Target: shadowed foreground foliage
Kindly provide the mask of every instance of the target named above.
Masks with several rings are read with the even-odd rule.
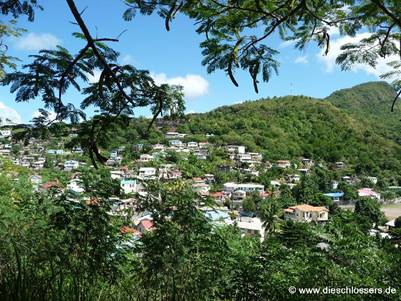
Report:
[[[194,195],[180,182],[154,187],[153,191],[160,191],[160,197],[143,200],[140,205],[154,215],[155,229],[142,237],[139,241],[120,233],[119,229],[125,222],[107,213],[111,204],[105,199],[92,195],[88,201],[76,202],[56,190],[45,193],[31,193],[31,188],[24,175],[19,175],[17,183],[5,176],[0,176],[0,224],[0,299],[6,300],[300,300],[302,296],[288,294],[288,287],[343,287],[348,286],[363,287],[400,288],[399,266],[401,255],[391,242],[366,235],[366,218],[360,219],[361,214],[337,209],[331,213],[330,222],[324,226],[280,221],[280,231],[270,231],[267,241],[260,243],[258,238],[244,237],[232,226],[216,227],[209,223],[193,202]],[[368,296],[373,300],[394,300],[400,297],[398,292],[396,296],[376,295]],[[366,300],[367,295],[352,295],[349,300]],[[328,243],[330,247],[324,251],[316,246],[320,242]],[[343,300],[343,296],[333,296],[333,300]],[[314,299],[324,300],[323,295]],[[97,194],[101,185],[97,183]]]

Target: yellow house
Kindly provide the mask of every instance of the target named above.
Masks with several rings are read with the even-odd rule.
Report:
[[[323,222],[328,220],[328,211],[329,211],[326,207],[320,206],[313,206],[306,204],[301,204],[284,209],[284,219],[289,220],[309,222],[313,221],[316,222]]]

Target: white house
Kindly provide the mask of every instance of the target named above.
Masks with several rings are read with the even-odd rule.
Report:
[[[261,220],[257,217],[239,217],[237,221],[237,226],[240,230],[242,236],[259,236],[261,241],[263,241],[265,237],[265,229]]]
[[[83,154],[83,151],[81,147],[74,147],[72,150],[73,153],[81,155]]]
[[[64,171],[71,171],[76,169],[79,168],[79,162],[75,160],[68,160],[64,162]]]
[[[247,193],[252,192],[263,192],[264,190],[264,185],[259,184],[247,183],[239,184],[231,182],[229,182],[224,184],[223,183],[224,190],[225,192],[229,192],[230,193],[239,190],[243,191]]]
[[[120,181],[120,187],[123,191],[125,195],[126,194],[136,193],[138,189],[137,188],[137,181],[133,179],[125,179]]]
[[[374,198],[378,200],[380,200],[380,193],[375,192],[373,189],[369,188],[362,188],[358,190],[358,196],[361,197],[365,197]]]
[[[154,160],[154,156],[149,154],[144,154],[140,155],[140,157],[138,161],[141,162],[149,162],[153,160]]]
[[[49,154],[54,155],[62,155],[64,154],[64,150],[62,149],[50,149],[46,152]]]
[[[68,190],[74,193],[79,194],[83,193],[85,190],[82,186],[82,181],[78,179],[72,179],[67,186],[67,190]]]
[[[192,142],[188,142],[187,145],[188,148],[193,148],[191,149],[195,148],[198,148],[198,143],[196,142],[190,141]]]
[[[42,160],[38,160],[32,163],[32,168],[36,170],[41,169],[44,167],[45,161],[44,159],[40,159]]]
[[[279,160],[277,161],[276,162],[276,166],[279,168],[284,168],[282,169],[289,168],[291,167],[291,162],[288,160]]]
[[[196,183],[192,184],[192,189],[193,191],[201,196],[205,196],[209,195],[210,186],[208,184],[204,183]]]
[[[178,147],[182,147],[184,145],[182,141],[181,140],[173,139],[175,140],[170,140],[169,142],[170,146]]]
[[[227,145],[226,147],[226,151],[230,153],[244,154],[246,149],[245,146],[233,145]]]
[[[156,151],[163,151],[165,150],[165,146],[162,144],[154,144],[152,147],[153,150]]]
[[[307,204],[301,204],[284,209],[284,220],[290,220],[308,222],[314,221],[315,222],[324,222],[328,220],[328,214],[329,210],[325,207],[312,206]]]
[[[237,159],[241,162],[245,163],[249,163],[253,162],[253,160],[251,154],[247,153],[241,153],[237,154]]]
[[[186,134],[175,132],[168,132],[165,134],[165,138],[168,139],[172,139],[183,138],[187,135]]]
[[[139,170],[139,177],[143,179],[156,179],[156,168],[150,167],[141,167]]]
[[[339,162],[335,162],[335,164],[336,168],[337,168],[341,169],[345,167],[345,163],[341,161],[337,161]]]
[[[376,185],[378,181],[377,177],[369,176],[366,178],[372,183],[375,185]]]

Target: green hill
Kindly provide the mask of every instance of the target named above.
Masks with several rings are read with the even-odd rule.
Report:
[[[331,103],[350,114],[355,118],[362,122],[365,122],[375,127],[377,132],[384,136],[394,139],[399,139],[401,131],[401,124],[400,120],[401,116],[401,104],[398,100],[394,108],[394,112],[391,112],[391,107],[396,94],[391,86],[385,82],[371,82],[358,85],[354,87],[337,91],[333,93],[328,97],[325,100]]]
[[[204,114],[192,114],[188,116],[188,121],[179,127],[180,131],[193,134],[214,133],[212,141],[218,144],[237,143],[246,145],[249,150],[261,151],[268,160],[291,159],[302,156],[324,161],[331,162],[342,160],[352,164],[357,172],[376,173],[388,171],[399,171],[401,167],[401,146],[398,142],[400,135],[401,124],[399,120],[401,114],[389,112],[394,93],[388,83],[374,82],[335,92],[326,99],[320,100],[302,96],[290,96],[278,98],[250,101],[235,105],[222,107]]]

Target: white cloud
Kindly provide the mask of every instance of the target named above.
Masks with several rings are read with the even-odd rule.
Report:
[[[47,122],[51,122],[55,120],[57,116],[58,115],[54,112],[47,112],[49,113],[48,117]],[[40,111],[38,110],[37,110],[32,113],[32,118],[40,117],[41,115]]]
[[[208,92],[209,86],[208,81],[201,76],[192,74],[188,74],[182,78],[181,76],[177,77],[168,78],[165,73],[159,73],[157,74],[151,74],[156,84],[164,84],[164,83],[172,85],[179,85],[183,87],[185,97],[189,99],[193,99],[204,95]]]
[[[281,48],[285,48],[294,46],[296,44],[296,40],[288,40],[281,42],[282,43],[278,46]]]
[[[323,63],[327,72],[332,72],[335,70],[339,70],[339,68],[336,64],[336,59],[341,52],[342,52],[341,47],[346,44],[359,42],[362,39],[369,37],[371,33],[361,33],[353,37],[346,36],[335,39],[331,41],[330,46],[329,53],[326,55],[324,55],[324,48],[317,54],[317,58]],[[386,64],[400,58],[393,56],[389,56],[387,57],[378,59],[376,67],[374,68],[365,64],[356,64],[351,67],[351,71],[357,72],[361,71],[374,76],[378,77],[382,74],[392,70],[392,68]]]
[[[125,64],[137,65],[137,62],[136,61],[131,55],[127,54],[128,55],[124,55],[121,60],[122,64],[127,65]]]
[[[308,64],[309,62],[307,56],[300,56],[298,57],[293,61],[297,64]]]
[[[58,38],[51,34],[47,33],[28,33],[28,34],[21,37],[16,40],[15,45],[16,48],[21,50],[32,51],[44,49],[52,49],[56,47],[57,45],[61,44],[61,40],[58,39]]]
[[[5,125],[3,124],[15,123],[19,124],[22,123],[22,119],[19,113],[15,110],[11,108],[6,106],[4,103],[0,102],[0,117],[1,121],[0,124]]]
[[[89,83],[96,83],[98,82],[100,78],[101,72],[100,70],[96,69],[95,71],[94,69],[93,75],[92,75],[88,73],[87,75]]]

